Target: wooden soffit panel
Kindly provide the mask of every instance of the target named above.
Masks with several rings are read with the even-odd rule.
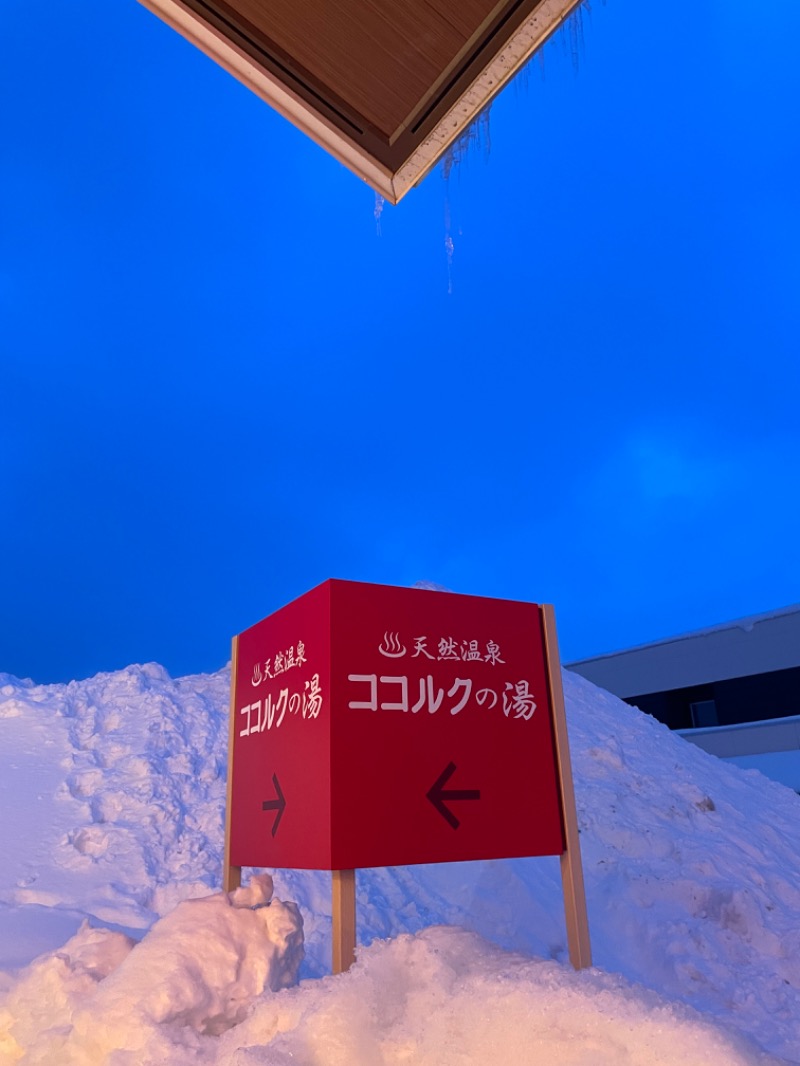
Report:
[[[140,0],[145,5],[249,87],[392,202],[396,202],[433,167],[443,153],[581,0]]]

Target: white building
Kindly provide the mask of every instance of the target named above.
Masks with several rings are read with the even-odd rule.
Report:
[[[655,717],[710,752],[746,767],[754,767],[800,791],[800,604],[785,608],[624,650],[566,664],[569,668]]]

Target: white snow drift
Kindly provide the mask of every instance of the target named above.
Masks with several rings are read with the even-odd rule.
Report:
[[[143,1064],[440,1063],[656,1064],[669,1062],[731,1064],[800,1059],[800,799],[788,789],[718,761],[573,674],[564,676],[596,971],[574,975],[568,965],[557,859],[519,860],[360,871],[358,875],[359,942],[366,946],[350,974],[329,978],[330,875],[275,870],[275,896],[269,878],[259,879],[230,899],[220,892],[228,673],[174,680],[152,664],[65,685],[39,686],[0,674],[0,848],[0,965],[8,972],[0,980],[0,1063],[139,1066]]]

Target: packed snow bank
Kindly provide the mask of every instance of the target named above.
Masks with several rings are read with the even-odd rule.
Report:
[[[275,948],[272,908],[238,912],[219,896],[180,906],[135,948],[121,934],[84,928],[60,953],[37,962],[10,996],[6,1015],[16,1018],[3,1037],[0,1022],[0,1062],[77,1066],[181,1066],[189,1062],[212,1066],[367,1066],[412,1063],[416,1066],[473,1066],[499,1062],[506,1066],[624,1066],[757,1066],[775,1062],[747,1041],[724,1030],[685,1006],[674,1005],[621,979],[594,972],[577,974],[560,964],[509,954],[472,934],[444,926],[370,946],[348,974],[309,982],[278,996],[265,991],[290,975],[282,968],[271,982],[258,964],[258,948]],[[186,937],[199,938],[191,953]],[[296,961],[290,948],[283,960]]]
[[[696,1008],[791,1062],[800,1063],[800,798],[789,789],[719,761],[583,679],[565,672],[564,683],[595,965]],[[7,815],[0,823],[0,968],[18,967],[39,952],[62,945],[83,917],[138,936],[180,901],[219,889],[222,855],[228,673],[174,680],[152,664],[61,686],[39,686],[0,675],[0,804]],[[558,860],[519,860],[358,871],[358,937],[361,944],[441,924],[462,926],[509,950],[565,962],[566,944]],[[300,976],[320,976],[330,972],[330,874],[275,870],[276,895],[297,903],[304,918],[306,958]],[[29,926],[46,912],[54,921],[37,923],[39,933],[26,958],[20,937],[2,932]]]
[[[0,904],[66,908],[131,931],[144,930],[179,901],[220,887],[221,851],[227,757],[228,672],[174,680],[158,665],[150,664],[63,685],[42,686],[0,674],[0,730],[3,772],[0,776],[0,852],[14,858],[0,870]],[[0,905],[0,934],[12,919]]]
[[[387,1066],[403,1062],[421,1066],[479,1066],[484,1063],[523,1066],[544,1062],[549,1066],[675,1066],[730,1066],[774,1062],[746,1041],[723,1031],[689,1009],[669,1003],[621,979],[587,971],[577,974],[565,966],[509,954],[462,930],[437,926],[417,935],[372,945],[349,974],[302,987],[277,998],[259,1000],[245,1022],[222,1039],[217,1063],[280,1066],[302,1063],[306,1066]],[[234,1058],[236,1046],[250,1049]]]
[[[272,899],[272,880],[266,873],[232,896],[221,893],[183,903],[157,924],[138,945],[121,933],[84,926],[61,950],[36,960],[11,988],[0,1011],[0,1062],[81,1064],[131,1061],[122,1052],[136,1053],[136,1062],[167,1063],[177,1054],[202,1046],[201,1035],[218,1035],[242,1021],[254,999],[266,990],[275,991],[295,983],[303,955],[302,920],[295,905]]]

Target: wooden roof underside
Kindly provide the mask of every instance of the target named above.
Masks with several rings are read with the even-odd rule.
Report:
[[[321,0],[141,0],[149,8],[213,58],[395,204],[426,173],[497,92],[581,0]]]

